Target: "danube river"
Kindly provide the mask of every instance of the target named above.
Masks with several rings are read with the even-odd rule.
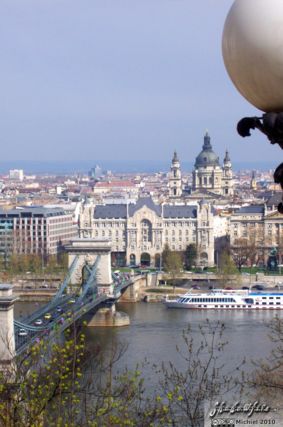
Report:
[[[182,360],[176,350],[176,345],[184,349],[184,344],[181,332],[191,325],[191,331],[189,336],[194,338],[196,343],[200,341],[199,325],[205,325],[206,319],[213,323],[220,322],[225,325],[224,338],[228,343],[225,349],[223,361],[232,368],[238,365],[244,358],[248,361],[266,357],[272,348],[272,344],[268,337],[269,331],[267,325],[275,316],[283,317],[283,310],[273,311],[253,310],[239,311],[168,309],[161,303],[123,303],[117,304],[117,310],[127,313],[130,318],[130,326],[115,328],[88,328],[86,333],[88,346],[90,347],[90,356],[99,347],[102,351],[106,351],[113,347],[127,347],[126,351],[117,364],[121,370],[125,367],[132,368],[147,359],[150,364],[158,364],[162,361],[171,361],[177,366],[182,367]],[[35,310],[34,303],[16,303],[15,318]],[[150,370],[146,370],[147,375],[151,375]],[[149,377],[150,382],[154,381],[153,377]]]
[[[133,367],[135,363],[142,362],[145,358],[154,364],[163,361],[171,361],[178,365],[181,361],[176,350],[176,345],[183,347],[182,331],[187,329],[188,325],[192,326],[190,335],[198,342],[200,337],[199,330],[199,325],[204,325],[207,319],[213,323],[220,322],[225,325],[224,340],[228,342],[225,350],[224,361],[228,362],[231,367],[241,362],[244,357],[248,360],[267,356],[270,352],[272,345],[268,337],[269,332],[267,325],[276,315],[283,317],[283,311],[243,311],[239,311],[168,309],[161,303],[139,303],[134,304],[124,303],[117,304],[117,310],[125,312],[129,315],[131,324],[127,327],[115,328],[88,328],[87,338],[89,345],[99,342],[102,347],[106,348],[113,343],[125,343],[128,347],[126,353],[119,363],[123,366]]]

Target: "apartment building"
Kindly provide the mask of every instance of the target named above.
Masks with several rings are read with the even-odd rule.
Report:
[[[57,254],[62,249],[63,245],[72,239],[78,237],[77,227],[73,223],[73,218],[71,213],[67,213],[61,208],[47,208],[39,206],[30,207],[17,208],[6,211],[0,209],[0,252],[11,253],[28,253],[50,255]]]
[[[251,205],[240,208],[231,215],[230,222],[230,241],[232,248],[241,245],[246,241],[248,245],[255,246],[257,250],[257,258],[261,263],[266,265],[270,252],[273,248],[277,248],[278,257],[278,261],[281,265],[283,262],[283,215],[276,210],[270,211],[266,205]]]

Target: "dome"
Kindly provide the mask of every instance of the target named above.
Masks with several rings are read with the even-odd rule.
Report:
[[[210,141],[210,137],[206,131],[206,133],[204,137],[204,142],[201,153],[197,156],[195,163],[195,168],[203,167],[208,166],[214,166],[212,167],[220,166],[219,163],[219,158],[214,152],[211,145]]]

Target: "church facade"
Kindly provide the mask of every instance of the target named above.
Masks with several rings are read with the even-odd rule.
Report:
[[[207,191],[226,197],[233,196],[233,179],[232,166],[228,151],[226,151],[223,163],[223,166],[220,165],[219,158],[213,151],[209,134],[206,132],[203,145],[202,150],[196,159],[193,172],[193,176],[192,191]]]
[[[203,145],[202,150],[196,158],[192,175],[191,195],[194,196],[200,195],[200,198],[204,198],[208,196],[212,197],[214,196],[227,198],[233,196],[234,192],[234,188],[232,166],[231,160],[227,149],[222,166],[220,163],[219,158],[212,149],[211,140],[209,134],[206,132]],[[169,199],[182,199],[182,196],[187,196],[183,190],[182,176],[180,164],[176,151],[175,150],[168,176]]]

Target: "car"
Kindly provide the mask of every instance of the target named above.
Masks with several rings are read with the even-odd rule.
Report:
[[[264,290],[265,288],[265,286],[263,285],[256,285],[252,286],[252,289],[259,290]]]
[[[25,329],[21,328],[22,329],[19,329],[18,335],[21,336],[27,336],[28,334],[28,333]]]
[[[58,313],[62,313],[63,311],[62,307],[58,306],[56,309],[56,310]]]
[[[192,289],[200,290],[200,287],[198,285],[194,285],[193,284]]]
[[[45,284],[40,285],[40,288],[48,288],[49,287],[48,284],[44,283]]]
[[[249,287],[248,286],[244,286],[243,285],[242,290],[249,290]]]
[[[48,320],[52,318],[52,317],[51,313],[46,313],[44,316],[45,319]]]
[[[232,288],[230,287],[225,287],[225,290],[232,290]]]
[[[36,321],[35,319],[34,325],[39,326],[43,324],[43,323],[42,319],[37,319]]]
[[[74,304],[76,302],[75,298],[71,298],[68,302],[70,304]]]

